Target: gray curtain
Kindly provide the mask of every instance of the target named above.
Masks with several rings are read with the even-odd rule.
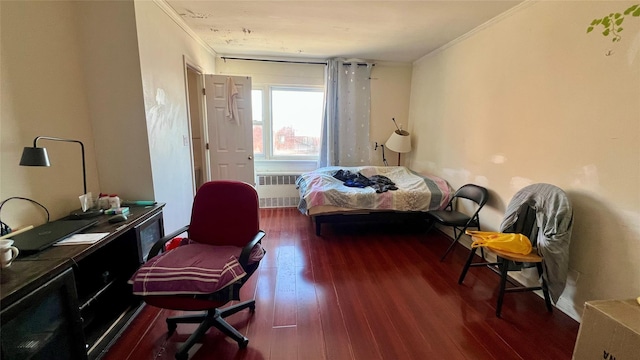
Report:
[[[370,108],[370,78],[372,63],[360,64],[356,61],[352,61],[347,65],[343,59],[330,59],[325,72],[325,108],[323,120],[319,166],[359,166],[370,165],[369,136]]]

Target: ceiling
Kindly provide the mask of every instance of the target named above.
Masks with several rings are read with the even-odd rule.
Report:
[[[323,59],[337,57],[396,62],[411,62],[455,39],[522,2],[509,0],[488,1],[482,0],[464,1],[460,0],[368,1],[237,1],[165,0],[196,34],[220,55],[252,57],[293,57],[309,59]]]

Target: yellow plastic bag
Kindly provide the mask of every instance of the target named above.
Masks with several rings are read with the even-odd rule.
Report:
[[[527,236],[521,234],[513,233],[486,232],[484,231],[473,231],[467,230],[466,233],[471,236],[473,241],[472,248],[481,247],[486,247],[490,249],[495,249],[525,255],[531,253],[532,249],[531,243]]]

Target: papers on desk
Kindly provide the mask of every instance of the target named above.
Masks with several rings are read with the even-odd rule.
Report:
[[[75,234],[67,238],[57,242],[53,244],[54,246],[69,245],[82,245],[93,244],[110,234],[108,233],[83,233],[81,234]]]

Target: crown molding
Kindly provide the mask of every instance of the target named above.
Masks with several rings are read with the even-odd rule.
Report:
[[[179,14],[164,0],[152,0],[155,4],[167,14],[180,28],[197,42],[204,48],[214,56],[217,55],[216,51],[212,48],[200,37],[189,27]]]
[[[494,17],[466,33],[436,49],[423,56],[419,59],[414,61],[413,64],[421,63],[425,59],[436,55],[460,43],[478,33],[504,20],[540,1],[541,0],[526,0],[521,3]]]

